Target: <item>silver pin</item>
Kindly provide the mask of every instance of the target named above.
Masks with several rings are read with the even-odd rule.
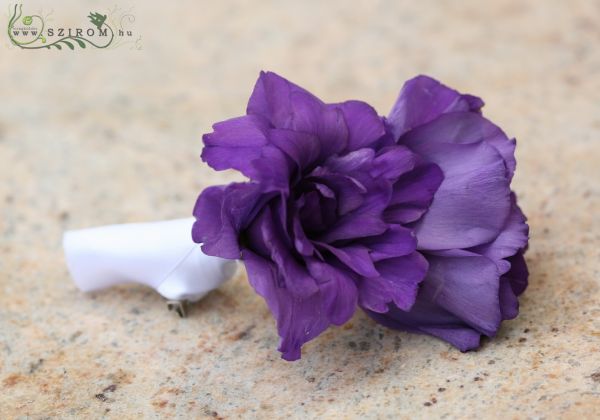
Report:
[[[181,318],[185,318],[187,315],[187,301],[183,300],[171,300],[167,301],[167,307],[169,311],[174,311],[178,313],[178,314]]]

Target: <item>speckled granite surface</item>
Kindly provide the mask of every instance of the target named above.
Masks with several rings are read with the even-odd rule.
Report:
[[[187,418],[382,417],[397,418],[598,418],[600,414],[600,48],[600,3],[588,1],[402,2],[191,2],[137,2],[135,10],[144,50],[24,52],[0,46],[0,418]],[[275,70],[328,99],[363,98],[386,114],[404,80],[422,72],[486,99],[486,114],[518,139],[516,189],[531,226],[531,285],[524,296],[519,319],[505,323],[496,339],[465,355],[436,339],[386,330],[360,314],[342,328],[332,329],[306,346],[302,361],[290,364],[279,359],[275,327],[263,301],[253,293],[243,274],[192,308],[189,319],[177,319],[157,294],[140,286],[121,287],[90,295],[78,293],[67,274],[60,246],[62,230],[119,222],[146,221],[189,216],[197,192],[207,185],[235,179],[232,173],[214,173],[199,162],[200,136],[213,122],[241,113],[259,69]],[[74,23],[89,11],[67,2],[52,1],[56,22],[63,17]]]

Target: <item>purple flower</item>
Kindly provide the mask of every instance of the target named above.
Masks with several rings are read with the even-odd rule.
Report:
[[[409,312],[390,304],[390,310],[386,313],[367,311],[375,320],[389,327],[430,334],[445,340],[464,351],[478,347],[481,335],[495,336],[502,320],[515,318],[518,313],[518,297],[527,287],[528,270],[523,255],[528,243],[528,228],[525,217],[517,205],[515,196],[509,189],[516,164],[514,156],[515,140],[507,137],[502,130],[481,116],[480,109],[484,104],[479,98],[460,94],[430,78],[421,76],[406,82],[387,120],[392,137],[397,143],[407,147],[425,161],[436,164],[443,170],[444,178],[426,214],[412,226],[418,239],[418,249],[429,263],[428,273],[420,288],[415,304]]]
[[[206,188],[199,197],[194,212],[197,220],[193,228],[193,237],[207,254],[244,261],[251,284],[266,301],[277,321],[282,357],[288,360],[299,359],[301,346],[332,325],[341,325],[350,319],[358,306],[377,312],[386,312],[390,303],[406,311],[411,308],[428,266],[424,257],[416,250],[417,243],[413,230],[406,226],[419,219],[427,209],[443,177],[438,165],[423,161],[405,146],[395,144],[382,119],[371,106],[359,101],[326,104],[306,91],[273,73],[261,73],[247,107],[247,115],[215,124],[213,133],[204,135],[203,160],[216,170],[237,169],[249,178],[249,182]]]
[[[196,201],[193,237],[207,254],[244,261],[252,287],[264,298],[277,321],[282,357],[290,361],[299,358],[301,346],[332,325],[340,325],[349,320],[359,305],[380,322],[392,327],[434,334],[465,350],[475,346],[480,334],[493,335],[502,319],[517,316],[517,296],[526,287],[526,269],[521,255],[527,240],[527,228],[508,186],[514,170],[514,143],[478,113],[483,104],[478,98],[461,95],[424,76],[408,82],[388,119],[379,117],[373,108],[359,100],[327,105],[301,88],[272,73],[261,73],[250,99],[246,115],[213,125],[214,132],[204,136],[203,160],[216,170],[239,169],[250,181],[206,188]]]

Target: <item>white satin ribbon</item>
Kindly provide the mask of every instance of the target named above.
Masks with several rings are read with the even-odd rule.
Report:
[[[236,262],[204,254],[198,245],[191,240],[191,228],[195,218],[187,218],[160,222],[113,225],[65,232],[63,239],[63,246],[69,271],[77,287],[84,292],[97,290],[124,283],[138,283],[150,286],[167,299],[196,301],[232,277],[236,270]]]

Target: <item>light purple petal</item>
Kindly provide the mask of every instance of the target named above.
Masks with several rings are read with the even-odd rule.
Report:
[[[375,178],[382,177],[395,181],[402,175],[414,169],[418,158],[407,148],[403,146],[392,146],[380,150],[374,160],[370,175]]]
[[[463,144],[483,142],[495,148],[505,161],[509,179],[512,178],[516,165],[514,154],[516,143],[514,139],[509,139],[499,127],[477,113],[467,112],[452,112],[443,115],[429,123],[418,127],[402,136],[399,142],[411,148],[414,145],[424,143],[452,143]]]
[[[386,259],[407,255],[415,251],[417,243],[416,237],[412,229],[407,228],[400,225],[390,225],[387,231],[381,235],[366,238],[360,242],[371,250],[371,259],[376,262]]]
[[[512,205],[511,212],[505,226],[500,234],[491,242],[471,249],[474,252],[486,256],[496,262],[502,274],[509,270],[511,264],[505,259],[514,255],[521,249],[525,247],[528,241],[529,226],[526,223],[526,218],[516,203],[516,198],[513,192],[511,195],[511,203]]]
[[[483,101],[471,95],[462,95],[456,91],[427,76],[418,76],[405,83],[396,102],[393,107],[387,119],[392,128],[392,133],[396,139],[409,130],[432,121],[444,113],[462,111],[478,112],[483,105]]]
[[[470,257],[441,257],[428,255],[429,271],[421,289],[422,298],[432,302],[456,316],[473,328],[489,336],[493,336],[499,327],[501,320],[501,312],[498,299],[499,289],[499,273],[494,262],[485,257],[476,256]]]
[[[393,186],[393,191],[390,203],[384,214],[384,218],[387,222],[392,223],[406,224],[416,221],[428,210],[436,192],[444,179],[444,176],[440,168],[435,164],[420,164],[413,171],[401,176]]]
[[[415,146],[416,151],[423,157],[437,164],[444,171],[444,180],[436,193],[431,206],[415,227],[419,249],[434,250],[472,247],[490,242],[499,235],[510,212],[510,195],[509,182],[506,177],[504,162],[496,150],[484,143],[460,144],[442,144],[428,143]]]

